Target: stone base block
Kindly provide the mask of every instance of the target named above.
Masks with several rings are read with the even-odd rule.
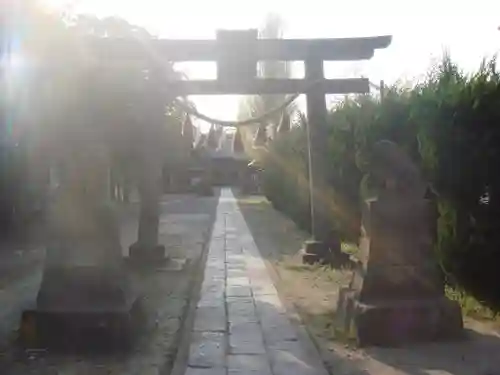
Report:
[[[160,264],[166,262],[168,258],[166,254],[165,246],[161,245],[157,245],[152,247],[143,245],[139,243],[135,243],[129,247],[129,259],[134,263],[156,263]]]
[[[304,244],[304,248],[302,252],[302,262],[305,264],[311,264],[320,263],[324,265],[328,265],[334,268],[350,267],[352,263],[348,254],[346,254],[339,250],[332,250],[327,243],[319,241],[306,241]]]
[[[22,313],[19,330],[19,342],[26,348],[47,348],[65,351],[69,350],[80,349],[103,352],[119,350],[128,350],[132,348],[134,342],[147,322],[147,318],[144,312],[142,300],[138,298],[128,308],[104,309],[97,308],[84,311],[66,311],[39,309],[27,310]]]
[[[304,243],[304,252],[308,254],[313,254],[322,257],[326,256],[328,254],[329,250],[328,246],[324,242],[320,241],[310,240]]]
[[[304,252],[302,254],[302,262],[305,264],[313,265],[313,264],[321,262],[321,258],[317,255],[315,254],[311,254]]]
[[[411,343],[448,340],[460,338],[463,334],[463,321],[460,306],[454,301],[448,300],[445,296],[435,298],[391,301],[383,300],[367,303],[363,303],[356,300],[355,293],[349,289],[340,290],[337,313],[344,330],[349,333],[354,330],[356,337],[359,346],[398,346]]]

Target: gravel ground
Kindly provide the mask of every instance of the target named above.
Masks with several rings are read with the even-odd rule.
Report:
[[[240,197],[239,204],[242,213],[262,255],[266,260],[269,268],[274,269],[274,281],[282,299],[296,308],[317,346],[330,373],[336,375],[500,375],[500,334],[490,325],[466,319],[467,339],[455,342],[414,345],[402,348],[376,348],[358,349],[343,338],[339,337],[332,323],[339,286],[348,284],[351,274],[347,271],[338,271],[302,265],[299,251],[303,242],[309,236],[302,232],[287,218],[273,209],[263,197]]]
[[[150,323],[143,333],[130,354],[122,354],[90,355],[71,353],[63,355],[45,351],[23,351],[13,342],[16,336],[16,331],[22,310],[33,306],[41,277],[41,261],[33,262],[29,272],[23,272],[0,285],[0,374],[4,375],[97,375],[106,374],[147,375],[168,374],[175,358],[178,343],[193,284],[194,273],[199,269],[198,261],[209,238],[218,198],[202,198],[186,195],[164,196],[161,206],[160,231],[160,242],[165,245],[170,255],[176,259],[184,259],[186,263],[173,260],[168,267],[131,272],[134,286],[141,292],[145,301],[145,310]],[[122,244],[126,255],[129,245],[135,241],[137,230],[137,205],[133,205],[124,212],[122,223]],[[43,259],[43,250],[35,253],[38,260]]]

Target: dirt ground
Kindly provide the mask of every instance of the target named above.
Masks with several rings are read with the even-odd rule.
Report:
[[[357,349],[351,341],[339,336],[333,320],[339,287],[347,285],[350,279],[350,272],[332,270],[324,267],[303,265],[299,254],[303,241],[307,239],[307,234],[297,229],[293,222],[274,210],[263,197],[240,197],[239,202],[240,208],[259,248],[270,269],[281,297],[287,303],[293,305],[317,346],[329,372],[334,375],[500,375],[500,334],[487,324],[466,319],[466,339],[458,342],[414,345],[402,348],[375,348]]]
[[[196,274],[200,268],[199,262],[204,248],[209,238],[217,203],[217,197],[201,198],[191,195],[170,195],[164,197],[161,206],[160,229],[160,242],[166,246],[167,251],[174,260],[167,266],[135,271],[131,272],[133,284],[145,300],[145,308],[149,323],[131,353],[125,354],[97,353],[81,354],[71,353],[59,354],[45,350],[39,351],[24,351],[14,342],[21,312],[26,308],[33,307],[42,273],[43,249],[21,251],[24,262],[16,258],[9,263],[6,257],[0,259],[0,268],[10,269],[10,278],[1,278],[0,291],[0,374],[4,375],[99,375],[103,374],[150,375],[168,374],[174,362],[186,312],[188,308]],[[138,205],[132,205],[122,212],[122,243],[125,256],[129,245],[135,241],[137,233]],[[16,273],[16,269],[30,269],[26,271]]]

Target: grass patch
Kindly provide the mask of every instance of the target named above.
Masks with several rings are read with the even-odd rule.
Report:
[[[317,264],[310,265],[308,264],[300,264],[284,262],[283,267],[291,271],[300,272],[316,272],[322,269],[321,265]]]
[[[445,289],[446,296],[450,299],[458,302],[461,308],[463,316],[465,316],[477,320],[481,321],[494,322],[500,325],[500,313],[493,310],[484,305],[483,303],[467,293],[467,292],[447,286]]]
[[[350,346],[355,346],[357,338],[354,327],[353,325],[349,331],[344,330],[335,319],[335,312],[333,311],[319,314],[311,314],[304,311],[302,315],[312,333],[319,338],[329,341],[335,341]]]

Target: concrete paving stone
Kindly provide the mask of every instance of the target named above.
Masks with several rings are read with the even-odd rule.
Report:
[[[225,241],[225,235],[223,231],[217,231],[217,232],[212,234],[211,237],[211,241],[210,245],[212,245],[216,247],[220,246],[219,242],[222,242],[223,245]],[[209,248],[210,250],[210,247]]]
[[[249,374],[254,375],[271,375],[271,369],[269,361],[266,355],[245,355],[241,354],[239,355],[229,355],[227,359],[228,369],[228,375],[245,375]]]
[[[216,280],[221,281],[225,283],[226,275],[227,274],[223,271],[219,271],[217,272],[210,272],[205,274],[204,277],[204,282],[208,283],[214,280]]]
[[[188,361],[188,366],[202,368],[222,368],[226,366],[225,343],[225,337],[223,333],[209,332],[192,332],[189,356]]]
[[[268,275],[267,277],[267,272],[257,272],[250,270],[248,270],[248,277],[250,280],[250,285],[255,286],[263,287],[270,286],[274,287],[274,284],[272,280]]]
[[[277,295],[255,295],[254,298],[256,306],[258,312],[264,314],[268,312],[268,311],[281,313],[285,313],[286,309]]]
[[[226,238],[222,237],[220,238],[212,239],[208,245],[208,249],[207,256],[220,256],[224,255],[225,251],[225,239]]]
[[[200,292],[200,298],[207,299],[217,299],[224,298],[225,288],[214,288],[210,289],[202,289]]]
[[[243,250],[241,244],[238,243],[240,242],[232,241],[228,241],[226,244],[226,256],[228,255],[235,256],[239,256],[243,257]]]
[[[274,324],[268,324],[272,321],[261,321],[265,341],[268,345],[272,345],[283,341],[297,341],[298,339],[297,335],[295,330],[291,324],[285,316],[282,317],[284,318],[279,321],[274,322]]]
[[[187,375],[226,375],[226,369],[224,368],[203,368],[187,367],[187,368],[184,374]]]
[[[243,250],[240,248],[231,248],[230,252],[232,253],[230,254],[237,254],[235,255],[242,254],[243,254]]]
[[[250,279],[247,277],[232,277],[228,276],[227,279],[227,285],[230,286],[250,286]]]
[[[260,328],[252,331],[246,330],[248,329],[237,330],[229,334],[229,348],[231,354],[266,354],[263,336]],[[246,324],[252,324],[251,322]]]
[[[202,289],[205,290],[217,289],[224,288],[226,283],[225,278],[213,278],[205,277],[202,284]]]
[[[235,270],[242,271],[246,271],[247,269],[246,265],[243,263],[226,263],[226,271]]]
[[[263,288],[267,286],[274,287],[274,283],[273,282],[269,276],[263,274],[263,272],[256,272],[249,269],[247,269],[248,277],[250,280],[250,285]]]
[[[242,277],[247,277],[248,274],[246,270],[244,269],[228,269],[227,272],[227,278]]]
[[[259,320],[255,310],[254,310],[247,312],[233,311],[229,310],[228,315],[228,320],[229,324],[245,322],[258,322]]]
[[[205,264],[205,269],[212,269],[210,270],[219,269],[225,269],[226,266],[224,261],[224,257],[223,255],[221,256],[216,256],[209,258],[207,258],[207,260]]]
[[[216,263],[210,264],[206,266],[204,274],[206,275],[209,274],[213,274],[220,273],[223,275],[224,275],[226,270],[226,266],[223,261],[217,261]]]
[[[278,296],[277,290],[276,289],[272,284],[262,285],[261,284],[255,285],[252,284],[251,287],[253,295],[256,296],[265,295]]]
[[[227,323],[225,309],[220,307],[204,306],[203,305],[197,308],[196,313],[194,327],[194,331],[207,331],[222,332],[226,330]]]
[[[283,313],[272,309],[268,309],[262,310],[257,310],[257,316],[259,320],[259,321],[263,327],[274,326],[278,325],[280,321],[284,320],[288,320],[286,313]]]
[[[214,278],[221,278],[225,277],[226,273],[226,267],[223,263],[223,265],[211,266],[206,268],[204,274],[204,280],[210,280]]]
[[[226,275],[225,274],[226,266],[222,261],[221,264],[214,264],[206,266],[204,273],[204,280],[211,279],[218,274],[222,276]]]
[[[210,242],[208,250],[209,254],[221,254],[224,252],[225,246],[225,240],[223,236],[219,237],[221,238],[212,238],[211,242]]]
[[[284,340],[280,341],[274,340],[274,342],[267,342],[265,337],[264,340],[269,351],[278,350],[285,351],[294,354],[298,358],[307,361],[307,353],[305,349],[298,340],[292,341],[294,340]]]
[[[224,297],[223,295],[219,296],[217,296],[210,294],[212,295],[205,295],[200,298],[197,304],[197,308],[204,307],[212,307],[222,309],[226,308],[225,307],[225,302]]]
[[[200,292],[201,296],[207,295],[222,296],[224,295],[225,289],[225,284],[223,279],[219,279],[223,282],[222,285],[210,284],[203,287],[202,285],[202,288]]]
[[[282,350],[270,350],[269,354],[270,356],[271,368],[274,375],[318,375],[318,370],[306,362],[305,354],[299,354],[288,351]]]
[[[251,288],[248,286],[232,286],[228,285],[227,287],[226,285],[226,296],[231,297],[251,297]]]
[[[254,318],[253,321],[257,318],[255,306],[251,297],[227,297],[226,301],[227,303],[227,307],[230,321],[235,316],[239,316],[243,317]]]
[[[214,263],[207,265],[205,269],[204,275],[209,274],[213,274],[220,273],[223,275],[225,274],[226,266],[224,263],[225,262],[221,260]]]
[[[223,242],[223,244],[215,246],[216,247],[210,247],[207,254],[208,257],[223,257],[225,254],[225,245]]]
[[[254,305],[254,298],[250,296],[242,296],[244,297],[238,296],[227,296],[226,298],[228,305],[237,304],[235,305],[244,304],[249,304]]]
[[[246,259],[242,254],[234,253],[227,247],[226,254],[226,262],[229,263],[239,263],[237,262],[245,263]]]
[[[247,270],[247,268],[245,264],[241,263],[236,264],[232,263],[226,263],[226,269],[228,273],[230,270],[245,271]]]
[[[224,277],[205,277],[202,284],[201,285],[201,290],[207,290],[205,291],[223,289],[226,285],[226,278]]]
[[[228,264],[239,264],[247,266],[246,261],[242,254],[238,254],[237,252],[233,252],[228,250],[225,255],[225,263]]]
[[[215,278],[215,277],[220,276],[224,277],[226,273],[226,267],[224,263],[221,264],[213,265],[206,267],[204,274],[204,280]]]
[[[257,322],[232,322],[230,323],[229,324],[229,333],[232,334],[246,334],[251,335],[255,332],[261,333],[262,329],[259,323]]]
[[[207,261],[206,262],[205,267],[212,267],[219,268],[223,266],[225,267],[224,263],[225,255],[226,254],[216,254],[218,253],[211,254],[209,253],[207,257]]]

